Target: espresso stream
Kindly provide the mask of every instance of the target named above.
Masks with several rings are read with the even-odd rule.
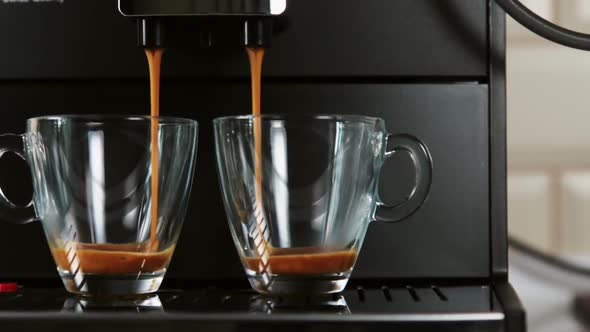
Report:
[[[150,237],[149,242],[121,244],[86,244],[70,242],[63,246],[50,248],[59,269],[73,273],[86,273],[112,275],[131,274],[136,274],[140,272],[159,272],[168,266],[174,250],[174,245],[157,252],[159,244],[157,237],[158,209],[158,195],[159,155],[158,137],[159,131],[158,123],[160,87],[160,71],[163,49],[146,49],[146,54],[149,66],[151,113],[151,163],[152,167],[151,180],[152,206],[151,204]]]
[[[70,243],[64,246],[50,248],[60,270],[78,273],[72,270],[88,273],[113,275],[160,271],[168,266],[174,250],[174,245],[158,252],[157,228],[158,218],[158,183],[159,165],[158,126],[160,87],[160,71],[163,49],[145,49],[149,65],[151,113],[151,163],[152,167],[151,184],[152,199],[151,212],[150,237],[149,242],[122,244],[92,244]],[[324,248],[273,248],[269,242],[270,238],[264,238],[256,250],[257,257],[241,257],[247,269],[260,273],[285,274],[297,275],[338,273],[348,271],[353,267],[357,257],[356,250],[328,250]],[[247,48],[251,68],[252,112],[254,116],[255,172],[255,183],[256,209],[264,212],[262,184],[262,124],[259,116],[261,112],[261,80],[262,66],[265,50],[261,48]],[[260,235],[264,234],[263,230],[267,226],[264,218],[259,218],[257,227]]]
[[[150,81],[151,123],[151,162],[152,168],[151,183],[152,203],[151,208],[150,249],[153,250],[157,249],[156,244],[157,240],[158,204],[158,187],[159,165],[159,149],[158,142],[159,130],[157,117],[159,117],[160,95],[160,81],[161,61],[164,49],[159,48],[155,49],[147,49],[145,50],[148,61]]]
[[[268,239],[263,236],[267,221],[262,217],[257,219],[257,229],[262,240],[259,246],[255,249],[257,257],[241,257],[247,268],[261,274],[288,274],[293,275],[326,274],[345,272],[352,268],[357,258],[357,253],[353,250],[329,251],[319,248],[273,248]],[[252,111],[254,117],[255,171],[255,181],[256,209],[264,212],[262,183],[263,179],[262,164],[262,126],[260,117],[261,113],[261,81],[263,60],[265,52],[265,48],[247,48],[251,71]],[[260,217],[265,215],[261,212]]]
[[[263,202],[262,185],[262,131],[260,115],[261,115],[261,87],[262,65],[265,52],[265,48],[249,48],[246,49],[249,57],[251,74],[252,113],[254,117],[254,137],[255,153],[254,157],[255,181],[255,193],[256,211],[260,212],[264,210],[262,203]],[[266,262],[267,258],[271,253],[272,248],[265,237],[262,236],[266,221],[262,218],[256,219],[258,234],[260,234],[262,243],[257,249],[257,254],[261,257],[263,257],[262,261]],[[262,273],[267,269],[262,262],[261,267]],[[263,216],[263,213],[257,213],[258,216]]]

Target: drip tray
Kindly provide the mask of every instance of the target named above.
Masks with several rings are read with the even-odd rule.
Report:
[[[492,288],[486,286],[434,287],[377,288],[358,288],[347,290],[343,294],[324,297],[268,298],[247,290],[224,290],[211,288],[196,291],[164,290],[155,295],[140,299],[103,302],[70,296],[64,290],[24,289],[14,293],[0,293],[0,325],[13,323],[23,329],[22,323],[41,330],[51,325],[67,327],[83,326],[103,329],[108,326],[113,331],[132,327],[150,330],[160,330],[205,328],[217,331],[234,331],[244,328],[279,328],[282,323],[284,327],[297,326],[312,330],[329,328],[365,331],[387,329],[394,327],[415,328],[421,331],[438,331],[442,328],[451,328],[457,331],[502,331],[504,324],[504,312]]]

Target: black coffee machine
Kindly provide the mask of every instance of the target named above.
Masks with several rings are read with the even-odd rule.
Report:
[[[145,114],[149,112],[147,69],[144,53],[135,46],[136,39],[142,47],[166,46],[162,86],[162,114],[194,118],[200,122],[199,153],[190,209],[163,290],[154,297],[111,308],[68,296],[61,286],[39,222],[19,226],[0,222],[0,252],[4,253],[0,279],[4,283],[18,282],[18,291],[0,292],[0,327],[33,329],[90,327],[97,329],[195,330],[201,328],[223,331],[265,329],[343,330],[470,331],[525,331],[525,313],[507,278],[505,13],[493,0],[319,0],[196,1],[192,0],[69,0],[53,2],[12,2],[0,4],[0,20],[9,28],[0,32],[5,47],[0,55],[0,99],[5,110],[0,132],[23,132],[25,119],[39,115],[72,113]],[[328,113],[363,114],[385,118],[390,133],[411,133],[426,144],[434,161],[432,192],[422,207],[408,219],[397,224],[372,223],[347,292],[320,303],[308,297],[297,303],[265,300],[250,291],[232,243],[221,200],[215,169],[211,120],[218,116],[250,113],[249,67],[243,46],[271,46],[264,64],[263,113]],[[395,203],[405,198],[414,180],[410,157],[401,153],[385,164],[379,190],[384,201]],[[14,201],[27,202],[32,194],[22,162],[8,155],[0,160],[0,186]],[[500,1],[509,10],[524,13],[510,1]]]

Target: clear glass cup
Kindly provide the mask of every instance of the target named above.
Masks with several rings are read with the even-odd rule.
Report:
[[[20,224],[39,219],[42,224],[59,273],[67,290],[80,295],[104,297],[145,294],[157,291],[168,267],[184,221],[192,182],[197,146],[198,124],[194,120],[165,117],[155,118],[142,116],[53,116],[33,118],[27,121],[27,131],[24,135],[0,134],[0,156],[7,152],[13,152],[25,159],[30,167],[34,186],[33,201],[27,206],[18,206],[12,203],[0,192],[0,218]]]
[[[345,288],[355,263],[369,224],[373,220],[392,222],[400,221],[415,212],[427,198],[431,184],[432,163],[427,149],[420,141],[409,135],[388,135],[383,119],[359,116],[290,116],[265,115],[215,118],[214,125],[218,171],[226,212],[234,242],[251,285],[258,292],[271,295],[316,294],[338,293]],[[416,168],[415,186],[404,202],[394,207],[381,203],[377,197],[377,187],[380,170],[386,158],[399,151],[405,151],[410,154]],[[391,150],[387,149],[390,140]]]

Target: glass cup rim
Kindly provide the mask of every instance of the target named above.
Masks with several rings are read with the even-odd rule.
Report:
[[[150,122],[153,120],[158,120],[159,125],[181,125],[194,126],[198,127],[198,122],[192,119],[172,116],[161,116],[155,117],[148,115],[117,115],[105,114],[107,115],[99,114],[65,114],[63,115],[48,115],[35,117],[27,119],[27,123],[46,121],[58,121],[62,120],[71,121],[75,121],[79,123],[104,123],[112,121],[120,121],[125,123],[144,122]]]
[[[351,122],[377,125],[384,122],[383,118],[360,115],[336,114],[269,114],[253,115],[240,115],[224,116],[213,119],[213,123],[216,124],[229,121],[251,121],[254,119],[288,121],[289,119],[298,120],[327,120],[335,122]]]

